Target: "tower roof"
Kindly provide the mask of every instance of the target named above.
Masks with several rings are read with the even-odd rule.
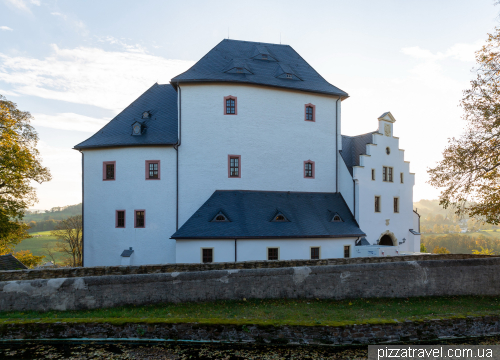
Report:
[[[289,45],[273,44],[224,39],[188,70],[172,79],[171,83],[175,86],[182,83],[225,82],[263,85],[339,96],[343,98],[349,97],[347,93],[328,82],[315,70]]]

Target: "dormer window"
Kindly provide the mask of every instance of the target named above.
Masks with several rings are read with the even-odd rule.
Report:
[[[135,122],[132,126],[132,131],[133,129],[132,135],[137,136],[142,134],[143,125],[139,122]]]
[[[236,70],[237,73],[243,73],[244,72],[243,68],[239,67],[237,67]]]
[[[287,80],[288,79],[292,79],[293,77],[293,75],[288,73],[286,75]]]
[[[342,221],[341,217],[337,214],[334,214],[333,218],[332,218],[331,222],[342,222]]]
[[[147,119],[150,118],[151,115],[149,111],[146,111],[142,113],[142,117],[143,119]]]
[[[268,55],[266,54],[261,54],[261,58],[264,60],[268,60]]]
[[[229,222],[229,220],[226,216],[226,215],[221,212],[223,211],[221,211],[210,221],[213,222]]]
[[[278,212],[273,218],[272,222],[288,222],[289,220],[280,212]]]

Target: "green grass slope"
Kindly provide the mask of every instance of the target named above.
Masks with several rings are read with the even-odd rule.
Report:
[[[494,297],[456,296],[458,297],[429,297],[398,299],[385,298],[344,300],[290,299],[241,300],[174,304],[170,303],[138,307],[134,306],[80,311],[18,312],[0,312],[0,323],[19,322],[55,322],[59,321],[76,322],[108,322],[115,323],[138,322],[164,322],[171,323],[194,322],[209,324],[243,324],[280,325],[302,325],[306,326],[323,325],[337,326],[366,323],[379,323],[409,320],[415,321],[419,320],[453,318],[469,316],[500,315],[500,298]]]
[[[24,240],[15,247],[15,251],[30,250],[33,254],[37,256],[46,255],[46,254],[43,248],[44,244],[48,244],[53,247],[58,240],[53,236],[51,236],[50,231],[45,231],[41,232],[30,233],[34,237]],[[57,262],[63,261],[66,255],[57,252],[55,258]],[[46,257],[44,260],[44,262],[50,261],[50,258]]]

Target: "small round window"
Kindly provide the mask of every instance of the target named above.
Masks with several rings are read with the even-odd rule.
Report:
[[[219,216],[218,214],[215,220],[218,221],[226,221],[226,219],[224,215],[219,214]]]
[[[275,221],[284,221],[286,220],[284,216],[282,215],[277,215],[275,219]]]
[[[386,153],[389,155],[391,151],[389,147],[386,147]]]

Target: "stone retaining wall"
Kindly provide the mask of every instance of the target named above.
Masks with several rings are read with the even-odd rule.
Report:
[[[129,266],[88,267],[68,268],[26,270],[0,271],[0,281],[43,279],[98,276],[115,275],[150,274],[164,273],[220,270],[243,269],[255,269],[311,266],[367,264],[408,261],[441,260],[452,260],[494,257],[496,256],[463,254],[424,254],[420,255],[414,255],[390,257],[339,258],[332,259],[310,260],[261,261],[234,262],[224,263],[186,264],[173,264]]]
[[[469,259],[380,262],[376,263],[337,265],[305,266],[270,268],[175,272],[147,274],[90,276],[84,277],[41,279],[0,282],[0,311],[24,310],[73,310],[174,302],[228,300],[249,298],[310,298],[333,299],[387,297],[447,296],[458,295],[500,295],[500,257],[474,258]]]
[[[128,323],[120,325],[105,323],[60,323],[6,324],[0,325],[0,336],[1,340],[26,339],[66,339],[70,338],[111,339],[154,339],[188,341],[207,341],[249,343],[330,345],[367,344],[415,341],[498,335],[500,328],[500,320],[498,316],[487,316],[485,317],[470,317],[463,319],[456,319],[421,321],[414,322],[408,321],[389,324],[366,324],[346,326],[278,326],[240,325],[205,325],[188,323],[182,324],[150,323]]]

